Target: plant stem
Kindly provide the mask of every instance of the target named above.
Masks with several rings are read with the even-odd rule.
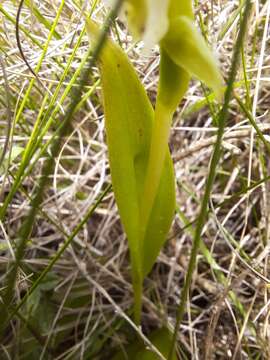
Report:
[[[141,235],[144,239],[147,224],[151,213],[158,190],[161,178],[165,160],[166,154],[168,150],[168,142],[169,136],[172,117],[172,113],[167,110],[161,103],[158,103],[155,112],[155,116],[153,125],[153,129],[150,148],[148,164],[145,179],[144,190],[142,198],[141,209]]]
[[[134,301],[134,323],[138,326],[140,326],[141,322],[142,305],[143,287],[143,280],[139,274],[134,274],[133,277],[133,281]]]
[[[187,297],[192,281],[192,277],[196,264],[196,259],[200,244],[202,230],[207,216],[208,204],[213,184],[215,179],[216,171],[221,153],[222,139],[225,127],[229,112],[229,104],[232,96],[233,86],[237,72],[238,62],[242,44],[245,34],[248,20],[252,5],[251,0],[247,0],[236,43],[227,87],[225,94],[224,103],[219,116],[219,128],[217,132],[217,138],[212,157],[208,176],[206,180],[206,184],[200,212],[195,230],[192,248],[186,276],[184,286],[181,294],[181,298],[178,310],[172,343],[168,358],[168,360],[172,360],[176,342],[178,330],[184,314]]]

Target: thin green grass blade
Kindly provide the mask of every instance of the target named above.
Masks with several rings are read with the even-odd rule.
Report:
[[[72,242],[73,240],[82,229],[83,227],[91,217],[97,208],[108,193],[111,189],[111,185],[108,185],[102,193],[98,197],[94,204],[90,207],[81,221],[75,228],[69,236],[65,234],[66,238],[65,242],[63,244],[40,275],[32,285],[25,296],[21,300],[14,308],[12,306],[10,313],[8,317],[4,323],[0,325],[0,329],[5,326],[7,322],[15,316],[37,288],[41,284],[43,280],[51,270],[56,263],[60,258],[65,251]]]
[[[34,71],[37,75],[41,67],[46,54],[47,53],[50,42],[52,39],[54,32],[59,21],[60,16],[62,12],[65,2],[66,1],[62,0],[59,7],[54,21],[49,34],[46,42],[43,48],[40,58],[36,67]],[[30,82],[25,95],[23,98],[22,102],[16,114],[15,121],[16,124],[19,121],[26,104],[29,98],[32,89],[37,79],[33,78]]]
[[[266,147],[268,153],[270,154],[270,144],[268,140],[265,137],[263,133],[260,129],[256,122],[256,121],[253,116],[242,101],[235,93],[234,96],[240,107],[243,112],[248,119],[250,123],[253,127],[257,134],[259,138],[265,146],[265,149]]]
[[[228,85],[225,93],[224,104],[219,117],[219,126],[216,143],[214,148],[213,155],[211,160],[209,174],[206,183],[204,196],[203,198],[200,212],[196,226],[192,249],[191,253],[184,286],[181,294],[181,298],[177,315],[174,334],[170,354],[168,359],[172,360],[172,356],[175,346],[177,337],[178,329],[184,314],[186,301],[191,284],[193,272],[195,268],[197,255],[200,245],[201,237],[201,233],[207,216],[208,204],[210,196],[216,173],[216,168],[217,168],[221,153],[222,139],[229,111],[229,106],[233,90],[233,86],[237,71],[237,67],[239,59],[242,44],[246,30],[248,20],[252,5],[251,1],[247,0],[247,1],[237,40],[233,57],[231,69],[228,81]]]
[[[94,63],[100,52],[105,41],[106,37],[111,21],[116,15],[121,5],[121,0],[118,0],[115,6],[110,13],[104,24],[103,29],[98,38],[98,40],[94,48],[93,53],[81,77],[80,87],[74,89],[72,100],[66,114],[65,115],[61,124],[61,130],[58,137],[57,137],[52,145],[51,156],[46,161],[42,170],[42,176],[39,182],[37,190],[32,200],[31,207],[28,216],[23,223],[19,231],[19,236],[15,256],[15,261],[11,262],[8,271],[6,278],[7,278],[7,285],[1,300],[0,309],[2,316],[2,325],[8,317],[8,308],[12,301],[14,292],[14,287],[19,267],[24,254],[26,243],[31,233],[34,222],[37,209],[42,201],[44,189],[48,183],[48,177],[52,170],[54,162],[54,159],[60,151],[62,140],[70,131],[70,124],[74,114],[74,111],[80,99],[82,91],[88,80]],[[1,325],[1,330],[4,330]]]
[[[57,102],[57,98],[63,86],[63,84],[70,70],[72,62],[75,57],[85,31],[83,30],[80,35],[78,40],[63,72],[59,81],[59,83],[54,91],[49,103],[48,107],[44,113],[41,108],[45,107],[47,98],[49,98],[49,92],[45,97],[34,127],[27,144],[23,155],[23,159],[20,164],[19,168],[16,173],[14,181],[7,196],[5,197],[4,202],[0,209],[0,220],[4,219],[8,206],[23,181],[31,172],[40,157],[46,155],[47,149],[58,135],[58,130],[55,131],[50,140],[43,144],[42,143],[43,139],[59,114],[61,106],[67,98],[74,87],[78,86],[77,82],[82,71],[82,70],[87,62],[87,54],[83,59],[73,75],[63,93]],[[76,111],[81,106],[86,97],[84,96],[76,106]],[[90,96],[98,84],[96,83],[90,89],[87,96]],[[31,160],[31,166],[27,169],[30,162]],[[34,153],[38,150],[37,154]]]
[[[20,24],[19,27],[21,31],[25,34],[25,36],[31,40],[33,44],[34,44],[40,48],[41,49],[43,49],[43,47],[41,43],[33,36],[29,32],[24,26]],[[3,5],[0,4],[0,11],[5,17],[7,19],[15,25],[16,25],[16,19],[11,16],[4,8]]]
[[[24,0],[25,4],[35,16],[39,23],[44,25],[45,28],[50,31],[52,26],[52,24],[41,14],[39,10],[35,5],[33,1],[29,0]],[[61,36],[54,28],[53,35],[55,39],[60,40],[61,38]]]

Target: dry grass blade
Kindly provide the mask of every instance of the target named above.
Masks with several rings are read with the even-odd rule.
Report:
[[[49,173],[43,199],[37,211],[36,223],[26,244],[24,258],[15,281],[15,299],[24,318],[13,317],[1,340],[0,359],[46,359],[48,348],[54,352],[53,359],[110,359],[119,348],[125,349],[135,336],[147,340],[154,329],[167,325],[172,330],[175,323],[175,307],[182,289],[195,226],[207,176],[213,146],[216,140],[218,110],[214,95],[194,80],[173,118],[170,145],[177,182],[177,215],[167,243],[150,274],[146,277],[142,314],[142,328],[138,329],[131,323],[133,298],[127,245],[112,192],[108,192],[93,214],[82,224],[87,212],[111,182],[106,143],[99,76],[95,67],[85,86],[68,133],[54,162],[54,170]],[[234,97],[230,103],[228,120],[223,139],[221,159],[212,189],[211,204],[201,235],[204,244],[200,249],[184,319],[180,327],[177,344],[180,359],[261,359],[270,359],[269,332],[269,287],[265,281],[270,278],[269,269],[270,194],[269,127],[270,65],[267,45],[269,41],[269,1],[261,2],[255,0],[243,49],[239,72],[234,85]],[[52,152],[51,144],[59,132],[60,123],[70,104],[72,89],[80,87],[79,76],[88,46],[82,15],[84,11],[102,26],[107,12],[102,1],[65,1],[55,29],[53,25],[61,0],[24,1],[17,24],[23,54],[43,85],[39,83],[24,62],[17,45],[16,28],[19,1],[3,0],[0,4],[0,39],[1,57],[0,78],[0,154],[5,154],[0,172],[0,202],[0,297],[4,295],[7,265],[15,256],[18,231],[27,215],[40,181],[45,160]],[[246,1],[194,1],[196,17],[206,39],[216,51],[224,74],[227,79],[241,14]],[[156,47],[144,55],[141,42],[134,44],[123,20],[116,20],[109,34],[124,50],[135,67],[153,104],[157,93],[159,53]],[[32,292],[33,286],[43,273],[42,279]],[[34,334],[26,327],[34,323]],[[72,233],[72,246],[68,241]],[[210,350],[205,356],[205,347]]]

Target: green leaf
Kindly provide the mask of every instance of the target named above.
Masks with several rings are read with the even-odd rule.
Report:
[[[52,25],[40,12],[38,8],[35,6],[33,1],[31,0],[24,0],[25,4],[35,16],[39,22],[39,23],[44,25],[47,30],[51,31]],[[58,40],[61,40],[61,36],[54,28],[53,32],[53,36]]]
[[[180,0],[182,1],[176,0],[170,0],[169,13],[169,18],[172,19],[178,16],[187,16],[193,19],[193,14],[192,1],[190,0]]]
[[[218,97],[221,98],[222,94],[222,80],[217,63],[217,61],[208,47],[203,38],[196,28],[192,20],[185,16],[179,16],[171,21],[169,30],[161,43],[162,46],[173,61],[187,72],[202,81],[208,86],[213,89]]]
[[[125,347],[125,352],[122,351],[116,354],[113,358],[113,360],[159,360],[160,357],[145,347],[141,342],[142,341],[138,341]],[[168,356],[170,349],[172,338],[171,334],[167,328],[163,328],[153,332],[149,337],[149,339],[151,342],[160,352],[165,358]],[[177,360],[176,352],[175,354],[174,352],[172,360]]]
[[[103,94],[106,128],[110,167],[114,192],[120,215],[129,243],[133,276],[133,283],[137,307],[137,321],[140,306],[141,292],[143,279],[151,269],[166,238],[174,215],[175,203],[175,192],[173,168],[167,145],[165,159],[160,182],[146,223],[143,214],[142,209],[147,201],[143,194],[145,180],[145,176],[148,163],[151,138],[153,126],[154,112],[148,97],[133,67],[120,47],[108,39],[101,53],[99,65]],[[93,22],[88,21],[88,31],[96,37],[97,29]]]

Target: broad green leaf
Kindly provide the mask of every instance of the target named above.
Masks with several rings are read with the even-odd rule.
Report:
[[[115,355],[112,360],[159,360],[160,357],[145,347],[139,340],[130,345],[125,347],[125,353],[123,350]],[[168,356],[170,350],[172,338],[171,334],[167,328],[163,328],[153,332],[149,337],[149,339],[151,342],[160,352],[165,358]],[[174,353],[172,359],[173,360],[177,360],[176,352]]]
[[[134,288],[141,286],[143,279],[151,269],[165,240],[173,218],[175,206],[175,193],[173,168],[167,145],[161,178],[155,198],[146,223],[145,223],[142,211],[142,205],[148,200],[144,198],[144,191],[145,176],[148,162],[154,115],[154,111],[143,87],[134,69],[121,49],[121,48],[108,39],[101,53],[99,65],[103,94],[106,128],[110,167],[114,192],[121,219],[128,238],[132,264]],[[95,35],[97,31],[96,26],[88,20],[88,31]],[[141,295],[137,291],[137,302]]]
[[[161,45],[173,61],[187,72],[202,81],[208,86],[213,89],[218,97],[220,98],[222,94],[222,80],[216,60],[212,53],[206,44],[201,34],[199,33],[191,19],[185,16],[180,16],[171,20],[169,30],[163,39]]]

